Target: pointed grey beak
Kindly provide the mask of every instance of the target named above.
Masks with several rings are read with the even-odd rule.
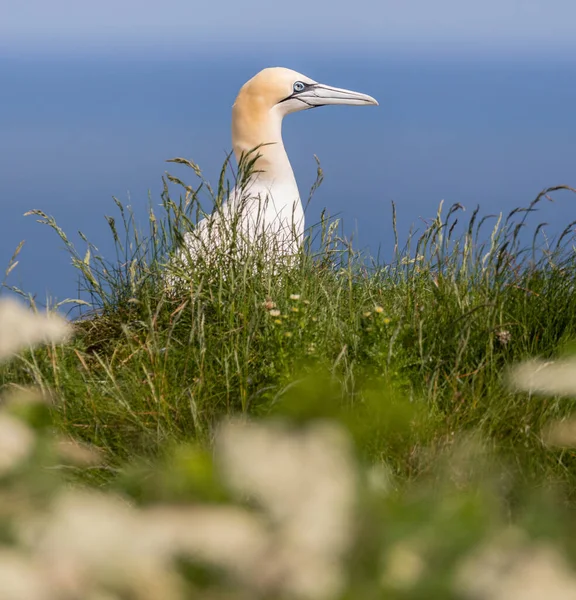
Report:
[[[317,83],[308,85],[302,92],[294,93],[292,97],[300,100],[312,107],[327,105],[354,105],[358,106],[367,105],[378,105],[378,102],[371,96],[361,93],[353,91],[329,86]]]

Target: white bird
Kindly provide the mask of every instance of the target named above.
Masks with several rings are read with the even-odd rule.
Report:
[[[245,183],[234,188],[228,198],[216,212],[198,222],[195,229],[185,235],[185,247],[180,257],[187,263],[194,260],[201,253],[210,255],[216,248],[233,238],[236,248],[244,249],[265,241],[267,253],[273,252],[283,256],[296,254],[303,240],[304,226],[304,211],[294,174],[282,140],[282,120],[287,114],[326,105],[378,105],[377,101],[368,95],[319,83],[293,70],[277,67],[264,69],[243,85],[232,108],[232,138],[234,154],[239,164],[249,156],[256,158],[252,173]]]

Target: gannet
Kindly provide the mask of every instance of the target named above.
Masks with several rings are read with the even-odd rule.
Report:
[[[232,108],[232,140],[235,157],[239,164],[248,156],[256,157],[251,174],[243,184],[237,184],[225,202],[215,212],[199,221],[195,228],[184,236],[185,246],[180,256],[187,263],[198,257],[199,252],[210,254],[230,238],[235,238],[235,248],[245,249],[256,243],[265,242],[267,254],[296,255],[303,239],[304,229],[304,211],[295,177],[282,140],[282,123],[285,116],[291,113],[327,105],[378,105],[377,101],[370,95],[322,84],[296,71],[280,67],[263,69],[242,86]]]

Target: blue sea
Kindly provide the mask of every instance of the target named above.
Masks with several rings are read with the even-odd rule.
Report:
[[[284,139],[304,198],[316,176],[315,154],[319,157],[326,179],[310,204],[306,223],[316,223],[323,208],[343,219],[346,232],[354,237],[356,246],[388,258],[392,247],[391,200],[396,203],[401,237],[435,215],[439,202],[461,203],[470,213],[478,203],[484,215],[528,204],[544,187],[560,184],[576,185],[576,62],[552,60],[532,61],[397,59],[373,56],[367,59],[293,57],[282,63],[324,83],[368,93],[379,100],[380,107],[328,107],[288,116],[284,124]],[[36,296],[39,302],[77,296],[76,274],[62,243],[54,233],[23,213],[36,208],[54,216],[83,254],[85,246],[76,233],[80,230],[112,259],[112,246],[105,215],[117,215],[112,195],[134,206],[144,222],[147,203],[158,204],[163,172],[168,170],[193,182],[190,174],[164,161],[175,156],[189,157],[202,167],[206,177],[215,182],[230,145],[231,107],[240,85],[267,64],[252,57],[209,60],[191,53],[180,58],[56,57],[0,58],[0,274],[18,243],[25,240],[19,263],[8,282]],[[546,203],[531,222],[546,221],[551,236],[576,217],[576,196],[561,192],[554,203]]]

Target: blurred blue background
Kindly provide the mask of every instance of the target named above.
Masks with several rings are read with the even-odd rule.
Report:
[[[9,0],[0,9],[0,274],[20,240],[27,241],[8,282],[34,294],[41,302],[77,296],[76,274],[59,238],[23,213],[35,207],[53,215],[83,252],[79,229],[112,259],[112,245],[104,215],[117,215],[111,195],[132,204],[142,216],[149,201],[158,205],[162,174],[166,169],[193,181],[189,174],[163,161],[176,155],[192,158],[214,182],[230,146],[230,109],[240,85],[262,68],[277,65],[290,67],[324,83],[368,93],[380,100],[379,108],[328,107],[287,117],[283,136],[304,198],[315,177],[314,153],[320,158],[326,176],[307,213],[307,224],[316,222],[323,208],[343,218],[346,231],[354,235],[357,246],[389,258],[392,242],[390,201],[397,203],[401,236],[435,214],[439,201],[463,203],[469,214],[478,202],[484,214],[509,210],[529,203],[543,187],[559,184],[576,185],[576,41],[571,29],[576,19],[576,3],[566,0],[489,0],[472,4],[454,0],[358,1],[341,9],[327,0],[309,1],[297,0],[279,10],[261,0],[200,6],[183,0],[82,3],[69,1]],[[576,217],[576,196],[557,194],[555,203],[546,203],[531,222],[546,221],[551,236]]]

